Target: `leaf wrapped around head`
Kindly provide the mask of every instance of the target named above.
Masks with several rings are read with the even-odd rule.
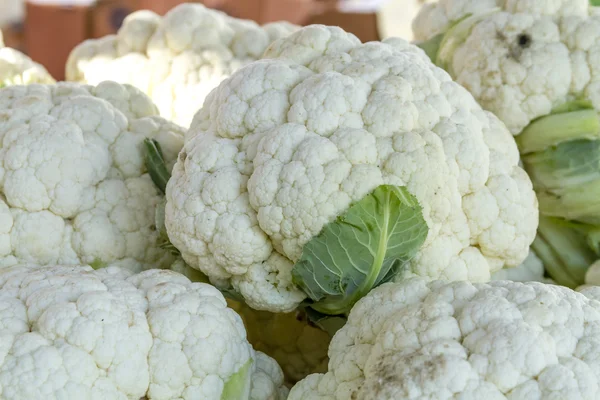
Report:
[[[311,299],[310,307],[324,314],[335,315],[347,313],[357,301],[375,287],[392,279],[419,250],[427,237],[428,228],[422,214],[422,209],[415,197],[411,195],[405,187],[382,185],[351,207],[334,221],[324,227],[320,234],[314,237],[304,246],[302,255],[292,271],[294,281]]]

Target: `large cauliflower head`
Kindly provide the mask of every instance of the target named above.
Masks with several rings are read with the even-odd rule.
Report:
[[[533,282],[527,283],[496,281],[486,284],[474,284],[467,282],[427,282],[419,278],[399,283],[382,285],[360,301],[351,312],[347,323],[333,338],[329,351],[331,359],[328,373],[311,375],[296,385],[290,393],[289,400],[322,400],[343,399],[386,400],[399,399],[530,400],[553,399],[596,399],[600,390],[600,358],[598,354],[598,334],[600,327],[600,303],[583,295],[596,292],[587,289],[581,294],[564,287]]]
[[[44,84],[54,83],[55,81],[46,69],[40,64],[33,61],[29,57],[17,50],[4,46],[2,33],[0,30],[0,88],[8,85],[29,84],[37,83]]]
[[[234,71],[243,65],[258,58],[272,41],[296,30],[295,26],[284,22],[268,24],[262,27],[251,21],[232,18],[221,12],[207,8],[197,3],[185,3],[172,9],[163,17],[146,10],[133,13],[128,16],[116,35],[84,41],[73,50],[67,62],[66,71],[66,80],[95,84],[107,80],[132,84],[150,96],[158,107],[162,116],[188,128],[194,114],[202,105],[209,92]]]
[[[438,0],[426,2],[421,8],[412,23],[412,27],[415,40],[420,41],[429,39],[448,30],[454,24],[469,15],[484,13],[496,9],[512,13],[524,13],[541,16],[547,16],[558,18],[565,16],[587,16],[591,11],[590,0]]]
[[[526,7],[516,10],[498,10],[474,14],[459,22],[442,34],[441,41],[435,38],[423,45],[437,64],[447,70],[454,79],[468,90],[483,107],[498,116],[515,136],[525,168],[532,180],[540,205],[540,213],[547,222],[540,222],[539,235],[533,248],[543,260],[556,282],[573,288],[583,283],[586,268],[600,256],[600,204],[597,200],[600,192],[600,80],[600,15],[589,8],[587,2],[557,2],[552,2],[556,7],[561,3],[565,12],[542,15]]]
[[[433,279],[484,281],[504,266],[517,266],[526,256],[537,225],[537,203],[529,178],[518,165],[519,155],[513,138],[496,117],[480,108],[467,91],[452,81],[446,72],[434,66],[420,49],[398,39],[363,44],[354,36],[335,27],[310,26],[274,43],[265,54],[265,60],[257,61],[236,72],[211,93],[195,117],[167,188],[166,225],[170,239],[191,267],[202,270],[217,286],[232,285],[252,308],[286,313],[294,308],[308,296],[292,282],[292,269],[303,253],[303,246],[352,204],[384,184],[405,187],[419,202],[429,231],[423,246],[397,275],[397,279],[418,275]]]
[[[0,267],[26,262],[41,264],[61,263],[102,265],[110,263],[134,270],[170,266],[174,256],[159,247],[159,235],[155,227],[154,208],[163,198],[146,172],[142,142],[147,137],[153,138],[161,145],[167,164],[171,168],[183,142],[183,129],[157,116],[158,112],[148,97],[133,87],[112,82],[105,82],[95,87],[71,83],[48,85],[9,86],[0,91]]]
[[[283,400],[287,395],[282,372],[276,362],[263,354],[255,352],[248,342],[241,318],[228,307],[221,293],[209,284],[191,282],[184,276],[168,270],[150,270],[137,274],[112,266],[98,270],[85,266],[52,265],[43,267],[24,265],[0,270],[0,300],[3,305],[0,315],[0,335],[2,339],[0,354],[0,395],[7,400],[40,399],[99,399],[122,400],[144,398],[148,400],[189,399],[217,400],[226,399],[255,400]]]

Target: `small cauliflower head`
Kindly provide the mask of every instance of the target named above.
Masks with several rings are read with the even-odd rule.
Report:
[[[197,3],[184,3],[172,9],[163,17],[147,10],[131,13],[125,20],[117,34],[84,41],[71,52],[66,67],[66,79],[95,85],[104,80],[110,80],[133,85],[149,95],[158,107],[162,116],[183,126],[188,127],[195,113],[202,105],[209,92],[234,71],[251,61],[256,60],[273,40],[291,33],[297,27],[285,22],[268,24],[262,27],[251,21],[236,19]]]
[[[0,88],[5,86],[14,85],[23,85],[36,83],[45,84],[55,83],[53,78],[45,68],[40,64],[33,61],[29,57],[17,50],[4,46],[1,30],[0,33]]]
[[[158,112],[148,97],[133,87],[105,81],[96,87],[72,83],[60,83],[53,85],[10,86],[0,90],[0,268],[23,262],[39,264],[90,264],[98,267],[110,263],[137,271],[154,267],[166,269],[173,261],[173,256],[158,246],[159,235],[155,226],[154,209],[163,197],[146,172],[142,142],[148,136],[160,143],[168,166],[172,167],[177,154],[183,143],[183,129],[157,116]]]
[[[511,13],[524,13],[541,16],[548,16],[554,18],[558,18],[566,16],[587,16],[591,11],[590,0],[440,0],[436,1],[427,1],[420,9],[412,23],[412,28],[415,40],[419,41],[428,40],[446,31],[454,24],[468,16],[487,12],[493,10],[501,10]]]
[[[47,266],[22,265],[0,270],[0,301],[5,305],[0,313],[0,335],[2,339],[0,354],[0,396],[7,400],[40,399],[106,399],[115,400],[142,399],[153,400],[186,399],[283,400],[287,395],[282,372],[276,362],[263,354],[255,352],[248,342],[241,318],[228,307],[221,293],[209,284],[192,282],[182,275],[168,270],[148,270],[138,274],[113,266],[95,270],[88,266],[51,265]]]
[[[536,282],[525,283],[506,281],[495,281],[488,284],[475,284],[468,282],[430,282],[417,278],[405,282],[384,284],[362,299],[352,310],[347,323],[333,338],[329,351],[331,359],[328,373],[309,376],[292,388],[289,400],[324,400],[343,399],[380,400],[404,399],[525,400],[560,399],[596,399],[600,390],[600,363],[598,355],[598,344],[600,328],[600,302],[568,288]]]
[[[490,274],[506,266],[515,266],[525,259],[537,225],[537,203],[529,178],[518,165],[519,155],[511,135],[495,116],[481,109],[470,95],[443,71],[433,65],[421,50],[400,39],[362,44],[356,37],[338,28],[313,25],[273,43],[263,59],[238,70],[209,95],[203,108],[197,113],[166,190],[166,228],[171,241],[191,267],[203,271],[218,287],[230,285],[255,309],[289,313],[308,296],[292,282],[292,270],[302,254],[304,245],[353,204],[384,184],[404,188],[419,201],[428,229],[427,237],[417,254],[397,273],[397,280],[416,275],[434,279],[489,281]]]

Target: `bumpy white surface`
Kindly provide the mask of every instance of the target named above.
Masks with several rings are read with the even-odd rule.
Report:
[[[256,360],[253,368],[251,400],[283,400],[288,392],[282,385],[283,375],[277,364],[265,355],[255,352],[247,341],[241,318],[229,308],[220,292],[210,285],[190,282],[185,276],[166,270],[149,270],[136,275],[117,267],[109,267],[95,271],[87,266],[56,266],[18,266],[0,270],[0,362],[0,396],[7,400],[43,399],[52,400],[114,400],[139,399],[145,396],[149,400],[219,400],[225,382],[252,358]]]
[[[172,9],[163,17],[146,10],[133,13],[128,16],[116,35],[110,35],[103,38],[84,41],[72,51],[66,66],[66,80],[95,84],[107,80],[132,84],[150,96],[158,107],[162,116],[187,128],[209,92],[234,71],[251,61],[256,60],[273,40],[291,33],[296,27],[285,22],[268,24],[262,27],[251,21],[235,19],[219,11],[209,9],[198,3],[185,3]]]
[[[4,46],[2,33],[0,30],[0,88],[8,85],[27,84],[39,83],[44,84],[54,83],[54,79],[42,65],[33,61],[29,57],[17,50]]]
[[[186,145],[181,152],[167,188],[166,226],[171,240],[191,267],[201,270],[219,285],[231,284],[253,308],[281,312],[293,310],[306,296],[291,282],[291,269],[305,244],[339,214],[381,184],[405,185],[420,201],[429,230],[426,242],[400,279],[413,275],[447,279],[489,280],[490,274],[506,265],[518,265],[526,256],[537,226],[537,203],[529,178],[518,165],[519,156],[515,142],[504,126],[491,114],[482,110],[465,90],[451,80],[447,73],[432,65],[421,50],[398,38],[381,43],[361,44],[356,37],[335,27],[310,26],[274,43],[266,53],[268,59],[253,63],[232,75],[208,96],[205,105],[194,118]]]
[[[525,13],[533,15],[557,18],[568,16],[587,16],[591,11],[588,0],[440,0],[436,1],[428,1],[419,11],[412,24],[415,40],[426,40],[446,30],[450,24],[459,20],[470,14],[475,14],[497,9],[511,13]]]
[[[488,16],[474,26],[470,34],[451,56],[448,70],[455,80],[470,91],[483,108],[492,112],[502,120],[513,134],[518,134],[534,119],[549,114],[553,108],[575,98],[585,98],[591,101],[596,109],[600,109],[600,67],[597,61],[600,50],[600,14],[588,16],[587,1],[566,1],[538,2],[554,4],[543,9],[548,11],[545,16],[530,10],[523,6],[522,13],[499,12]],[[420,18],[428,19],[425,14],[415,19],[415,25]],[[526,46],[518,44],[526,38]]]
[[[565,399],[596,400],[600,391],[600,358],[598,352],[600,325],[600,303],[570,289],[553,285],[499,281],[484,284],[435,282],[414,279],[403,283],[382,285],[360,301],[351,311],[347,325],[336,334],[330,346],[329,373],[322,375],[313,375],[296,385],[291,391],[289,400],[332,400],[343,399],[382,400],[403,399],[436,400],[532,400]],[[595,289],[584,289],[583,293],[593,298]]]
[[[183,129],[157,116],[158,111],[149,99],[137,89],[112,82],[105,82],[96,87],[70,83],[47,85],[10,86],[0,91],[0,267],[15,264],[19,262],[85,264],[101,261],[134,270],[170,266],[174,257],[157,247],[158,234],[154,226],[154,208],[162,197],[146,172],[143,156],[142,141],[149,136],[159,141],[171,168],[183,142]]]

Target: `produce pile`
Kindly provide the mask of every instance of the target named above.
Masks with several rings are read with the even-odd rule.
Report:
[[[442,0],[424,3],[413,24],[415,44],[396,37],[366,44],[339,27],[315,25],[300,28],[283,22],[261,26],[194,4],[181,4],[162,17],[145,10],[129,15],[118,34],[84,42],[73,50],[66,66],[67,82],[55,82],[42,67],[22,55],[14,62],[0,65],[0,227],[0,400],[321,400],[472,399],[511,400],[600,399],[600,214],[595,195],[600,181],[600,88],[599,82],[600,13],[585,0]]]

